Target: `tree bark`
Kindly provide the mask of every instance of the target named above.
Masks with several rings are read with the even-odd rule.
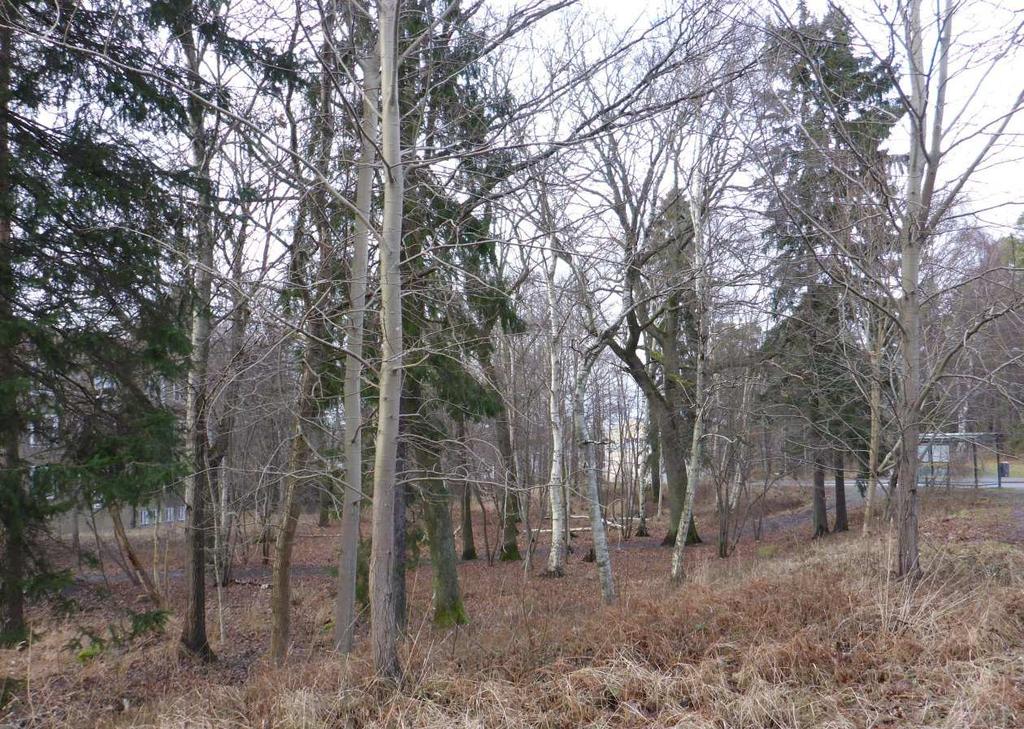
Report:
[[[834,454],[835,490],[835,515],[834,532],[839,532],[848,531],[849,529],[845,489],[845,468],[844,455],[841,449],[836,449]]]
[[[158,610],[164,608],[164,602],[162,596],[153,581],[152,577],[143,565],[128,538],[124,527],[120,511],[121,507],[119,504],[113,504],[108,507],[108,512],[111,518],[115,538],[123,554],[139,582],[143,587],[150,601]]]
[[[177,35],[188,65],[190,94],[186,103],[189,127],[191,162],[199,181],[196,221],[196,263],[193,275],[194,299],[192,311],[191,354],[189,369],[186,417],[188,455],[192,473],[186,485],[186,601],[180,643],[182,651],[205,661],[213,660],[214,654],[209,645],[206,628],[206,594],[205,590],[207,507],[210,489],[209,471],[208,402],[208,374],[210,347],[213,253],[214,246],[212,224],[213,209],[212,184],[209,173],[210,155],[202,101],[201,61],[190,24],[192,4],[188,3],[180,14]]]
[[[695,354],[694,410],[689,459],[687,466],[687,487],[679,524],[692,525],[694,496],[700,482],[702,453],[705,424],[709,402],[706,390],[706,358],[708,339],[708,328],[706,320],[706,294],[705,245],[703,233],[703,216],[698,202],[691,197],[689,208],[694,231],[692,267],[694,286]],[[677,536],[674,545],[670,579],[677,584],[685,580],[684,547],[689,540],[689,536],[681,541]]]
[[[353,250],[349,289],[349,311],[346,319],[345,338],[347,352],[345,360],[344,385],[346,485],[341,525],[337,599],[335,605],[335,647],[341,653],[351,652],[356,616],[355,610],[360,518],[362,498],[362,364],[371,210],[377,139],[377,115],[380,81],[378,48],[375,44],[372,52],[360,58],[360,67],[363,75],[362,114],[360,125],[361,143],[357,179]],[[354,38],[359,35],[356,24],[353,29]],[[369,28],[361,28],[368,34]]]
[[[382,160],[384,164],[384,193],[383,232],[380,245],[381,305],[381,365],[374,477],[373,512],[373,531],[370,570],[371,614],[371,642],[374,668],[379,676],[395,679],[401,674],[398,653],[398,628],[395,609],[396,464],[403,367],[403,340],[400,267],[404,197],[404,173],[400,137],[401,116],[399,107],[397,30],[398,0],[379,0],[378,10],[381,81],[381,100]]]
[[[433,593],[434,623],[442,628],[467,623],[468,619],[460,593],[456,566],[454,537],[450,509],[449,489],[440,474],[440,458],[437,450],[426,446],[418,440],[413,449],[417,463],[421,471],[424,518],[433,571]]]
[[[317,526],[324,529],[330,525],[330,513],[333,500],[331,494],[330,483],[329,479],[325,479],[325,481],[319,485],[318,510]]]
[[[270,657],[275,665],[281,665],[285,659],[290,638],[290,567],[299,514],[298,493],[301,485],[307,480],[305,474],[308,468],[311,453],[307,431],[316,414],[314,392],[318,370],[315,359],[309,350],[319,347],[315,342],[318,338],[318,332],[311,335],[307,341],[295,428],[289,455],[287,470],[284,476],[284,491],[280,509],[271,578],[271,610],[272,616]]]
[[[475,546],[472,515],[472,493],[473,485],[466,476],[461,483],[461,515],[462,549],[461,558],[465,561],[471,561],[477,559],[477,552]],[[460,448],[465,447],[465,425],[461,418],[458,422],[458,444]]]
[[[550,238],[554,231],[549,231],[550,261],[545,263],[545,275],[548,328],[548,348],[549,372],[548,405],[551,434],[551,458],[548,485],[551,514],[551,540],[546,572],[550,576],[563,576],[565,567],[567,511],[563,492],[564,450],[561,411],[561,387],[562,377],[559,346],[559,330],[557,320],[557,304],[554,279],[557,262],[556,252]]]
[[[478,556],[476,551],[474,538],[471,506],[472,502],[472,483],[467,479],[462,482],[461,503],[462,545],[461,559],[465,561],[469,561],[476,560]]]
[[[502,470],[503,484],[501,517],[502,539],[499,561],[518,561],[522,559],[518,544],[519,525],[520,517],[518,503],[518,473],[511,440],[510,421],[508,414],[508,406],[506,402],[495,418],[495,434]],[[497,388],[497,369],[492,359],[497,356],[495,351],[488,365],[488,375]]]
[[[912,115],[907,180],[907,204],[900,235],[900,307],[899,311],[901,355],[903,361],[898,402],[898,420],[901,430],[899,476],[896,491],[896,517],[897,547],[894,558],[894,572],[899,577],[913,578],[920,574],[918,535],[917,490],[918,451],[921,411],[921,360],[919,283],[921,254],[930,199],[941,150],[942,117],[947,76],[948,49],[952,18],[947,2],[947,17],[940,34],[938,93],[933,118],[932,150],[927,153],[925,128],[928,96],[927,79],[922,47],[921,0],[910,0],[904,19],[911,85],[910,108]]]
[[[825,473],[824,456],[817,447],[814,454],[813,487],[813,538],[823,537],[829,533],[827,514],[825,484]]]
[[[880,453],[881,429],[881,376],[880,369],[882,329],[882,317],[873,313],[872,318],[877,318],[876,331],[872,333],[873,342],[870,354],[870,366],[871,380],[869,401],[870,421],[868,464],[868,480],[864,515],[863,532],[865,536],[871,534],[876,519]]]
[[[587,353],[576,381],[574,397],[574,422],[577,441],[582,451],[582,458],[585,475],[594,555],[604,602],[609,605],[615,601],[615,593],[610,556],[600,500],[600,491],[598,479],[596,444],[593,437],[588,431],[584,407],[587,380],[601,350],[593,349]]]
[[[651,490],[651,499],[656,503],[660,503],[661,499],[661,472],[660,439],[656,425],[651,417],[651,422],[649,422],[647,432],[649,451],[648,462]]]

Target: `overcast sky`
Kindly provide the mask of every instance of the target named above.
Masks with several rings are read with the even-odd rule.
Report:
[[[951,65],[951,81],[948,91],[949,104],[946,117],[957,132],[946,143],[956,142],[944,164],[945,181],[962,173],[974,158],[987,137],[979,128],[991,124],[1005,114],[1024,87],[1024,39],[1019,30],[1024,21],[1024,0],[958,0],[953,28],[955,50]],[[996,235],[1008,232],[1024,212],[1024,118],[1023,114],[1011,124],[1000,150],[972,177],[962,209],[973,212]],[[580,0],[584,8],[606,16],[617,26],[624,29],[634,22],[657,16],[665,5],[661,0]],[[870,45],[879,51],[886,48],[888,34],[877,5],[873,0],[849,0],[838,3],[851,17]],[[894,135],[891,142],[892,151],[906,151],[906,133]],[[925,2],[924,23],[934,20],[935,2]],[[812,12],[821,12],[827,5],[826,0],[807,0]],[[767,17],[769,4],[750,0],[750,8],[758,8]],[[1002,55],[990,72],[987,62],[996,51]],[[926,59],[933,44],[930,37],[925,50]]]

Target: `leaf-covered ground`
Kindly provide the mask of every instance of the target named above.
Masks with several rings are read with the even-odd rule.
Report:
[[[694,547],[689,552],[691,581],[680,589],[668,585],[670,550],[659,545],[663,525],[656,523],[652,536],[619,542],[612,531],[613,562],[620,599],[614,607],[601,606],[593,565],[583,561],[587,537],[580,533],[565,579],[540,578],[544,547],[536,553],[531,574],[521,564],[465,563],[459,569],[471,624],[454,630],[438,631],[429,624],[430,565],[410,571],[410,622],[404,653],[407,677],[397,689],[372,680],[363,650],[344,663],[328,650],[336,530],[304,522],[295,561],[293,644],[287,667],[273,670],[265,661],[269,620],[269,590],[257,557],[237,573],[238,582],[210,594],[209,627],[219,661],[206,667],[178,660],[172,643],[178,626],[172,615],[164,635],[147,633],[121,646],[111,644],[83,663],[65,646],[85,628],[99,634],[147,607],[137,590],[109,564],[107,582],[93,573],[70,592],[80,609],[65,617],[49,603],[32,607],[36,638],[21,650],[0,652],[9,695],[0,723],[38,727],[183,727],[198,728],[455,727],[1024,727],[1024,493],[925,492],[921,531],[925,577],[912,585],[892,580],[887,573],[888,534],[862,539],[858,507],[854,509],[852,531],[812,542],[805,493],[788,490],[770,501],[761,541],[745,535],[731,559],[720,560],[712,543]],[[170,606],[181,608],[177,550],[156,548],[142,537],[138,547],[166,573]],[[706,539],[715,536],[711,512],[698,512]],[[478,548],[483,548],[483,523],[477,529]]]

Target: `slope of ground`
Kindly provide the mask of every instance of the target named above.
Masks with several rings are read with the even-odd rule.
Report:
[[[63,619],[42,605],[32,611],[40,634],[29,648],[0,654],[13,695],[0,722],[33,727],[267,728],[402,727],[1021,727],[1024,720],[1024,494],[984,492],[926,493],[921,526],[925,577],[913,585],[892,580],[885,569],[888,538],[862,539],[856,517],[853,532],[811,542],[801,502],[774,503],[762,541],[744,537],[732,559],[719,560],[712,544],[690,550],[690,581],[680,589],[667,584],[670,553],[653,537],[612,544],[619,601],[614,607],[601,606],[593,566],[581,561],[586,537],[581,536],[565,579],[528,577],[521,564],[464,563],[459,569],[472,624],[446,632],[429,626],[429,564],[410,572],[410,636],[403,649],[408,678],[397,690],[373,681],[363,652],[343,663],[328,651],[334,533],[306,526],[297,561],[294,644],[287,667],[274,669],[265,664],[269,597],[259,574],[239,585],[212,594],[210,624],[219,660],[209,667],[180,663],[167,637],[145,637],[123,650],[109,649],[81,666],[64,646],[91,619],[94,630],[113,618],[103,610],[112,602],[131,605],[137,591],[128,583],[90,584],[77,590],[81,611]],[[226,638],[218,637],[222,616]],[[173,618],[166,632],[177,634]]]

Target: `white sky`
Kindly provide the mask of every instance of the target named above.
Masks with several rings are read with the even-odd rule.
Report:
[[[1024,0],[955,0],[954,47],[948,96],[947,119],[954,132],[946,142],[957,142],[942,166],[946,182],[960,175],[974,158],[987,136],[978,133],[980,127],[990,124],[1006,112],[1024,87],[1024,38],[1018,32],[1015,43],[1010,42],[1011,33],[1024,23]],[[1009,232],[1024,211],[1024,111],[1008,129],[1000,148],[973,176],[966,188],[967,199],[963,201],[961,210],[975,214],[995,237]],[[638,20],[656,16],[665,5],[661,0],[580,0],[583,8],[608,17],[616,27],[625,29]],[[875,49],[884,52],[888,36],[875,0],[841,0],[837,3],[849,14],[858,29]],[[896,152],[906,150],[906,133],[893,136],[890,147]],[[767,2],[748,0],[749,6],[767,17],[771,9]],[[924,2],[923,21],[927,26],[939,2]],[[811,12],[820,13],[826,8],[827,0],[807,0]],[[987,62],[994,50],[1004,54],[989,73]],[[926,63],[933,43],[931,37],[925,47]]]

